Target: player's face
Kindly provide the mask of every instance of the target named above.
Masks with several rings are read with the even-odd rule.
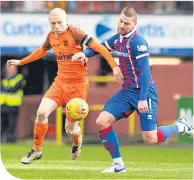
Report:
[[[120,18],[117,29],[118,29],[118,33],[124,36],[125,35],[129,33],[135,28],[136,24],[136,22],[133,17],[128,17],[123,14],[122,15],[121,13]]]
[[[57,35],[61,34],[63,32],[67,29],[67,18],[65,16],[55,15],[50,15],[49,19],[50,21],[50,25],[53,32]]]

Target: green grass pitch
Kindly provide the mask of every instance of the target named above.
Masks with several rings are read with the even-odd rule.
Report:
[[[129,145],[125,146],[121,146],[121,152],[124,160],[127,166],[127,173],[107,174],[99,173],[111,164],[111,159],[107,152],[102,145],[83,145],[82,149],[82,153],[78,161],[70,161],[70,145],[65,145],[59,146],[52,144],[44,144],[43,155],[42,160],[35,161],[28,165],[23,165],[20,161],[21,157],[25,155],[30,150],[31,146],[28,144],[23,144],[20,143],[16,144],[3,144],[1,147],[1,156],[3,164],[9,173],[16,177],[23,179],[94,179],[193,179],[193,151],[192,147],[187,147],[147,146],[140,145],[138,146]]]

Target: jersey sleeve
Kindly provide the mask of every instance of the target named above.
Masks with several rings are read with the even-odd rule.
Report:
[[[99,54],[99,53],[90,48],[86,48],[83,52],[84,53],[86,57],[92,57],[98,54]]]
[[[51,49],[50,40],[49,41],[50,32],[47,36],[47,37],[43,45],[42,44],[43,49],[48,50],[50,50]]]
[[[109,51],[112,51],[113,49],[115,39],[120,35],[116,34],[107,40],[101,43],[102,45],[106,47]],[[93,49],[89,48],[88,48],[82,52],[87,56],[85,57],[91,57],[96,55],[100,53],[94,51]],[[112,56],[112,53],[111,54]]]
[[[91,37],[84,32],[84,31],[79,28],[72,26],[70,26],[69,31],[71,32],[74,39],[77,44],[84,45],[88,46],[91,41],[92,41],[92,37]]]
[[[112,51],[114,46],[114,43],[116,39],[119,35],[120,34],[116,34],[107,40],[103,42],[103,45],[110,51]]]
[[[130,46],[132,49],[132,51],[135,56],[136,60],[140,59],[144,57],[149,57],[149,49],[148,44],[144,38],[140,36],[137,36],[137,38],[133,38],[135,39],[131,41]]]
[[[130,42],[130,48],[132,48],[132,53],[135,57],[137,61],[137,63],[141,70],[141,75],[140,80],[141,88],[139,100],[146,100],[149,88],[149,83],[151,75],[149,61],[149,52],[148,45],[146,41],[143,37],[139,36],[136,37],[138,38],[133,38],[135,39]]]

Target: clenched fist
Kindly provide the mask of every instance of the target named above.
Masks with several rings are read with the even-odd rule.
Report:
[[[77,53],[72,56],[72,61],[71,59],[72,62],[77,61],[79,61],[83,63],[84,62],[85,62],[86,57],[84,53],[83,52],[79,52]]]
[[[10,60],[8,60],[7,63],[7,67],[10,68],[12,66],[19,66],[20,64],[20,60],[12,59]]]
[[[124,82],[122,73],[120,69],[121,68],[117,66],[113,68],[113,74],[118,82],[121,84],[125,83]]]

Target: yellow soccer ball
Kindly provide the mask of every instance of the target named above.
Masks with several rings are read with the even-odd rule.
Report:
[[[67,103],[66,108],[66,113],[67,117],[71,118],[73,120],[79,121],[84,120],[87,116],[89,112],[89,108],[87,102],[84,100],[80,98],[74,98],[72,99]]]

